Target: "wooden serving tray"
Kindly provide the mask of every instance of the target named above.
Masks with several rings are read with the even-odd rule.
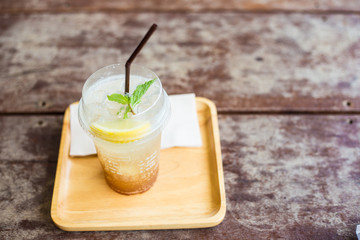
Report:
[[[122,230],[158,229],[193,228],[199,228],[215,226],[223,220],[226,210],[226,205],[218,123],[216,108],[213,102],[204,98],[196,98],[197,110],[203,144],[201,148],[173,148],[161,150],[160,165],[160,171],[157,181],[151,189],[142,194],[127,196],[115,192],[106,184],[101,166],[96,155],[84,157],[69,157],[69,150],[70,142],[69,107],[65,112],[51,209],[51,216],[55,224],[60,228],[67,231]]]

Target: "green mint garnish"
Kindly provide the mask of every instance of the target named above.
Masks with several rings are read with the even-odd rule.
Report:
[[[127,115],[130,111],[130,107],[131,109],[130,105],[126,106],[124,114],[124,119],[127,119],[128,117],[128,115]],[[132,110],[132,108],[131,111],[135,114]]]
[[[108,100],[117,102],[121,104],[127,104],[129,103],[129,99],[125,96],[121,94],[117,94],[115,93],[111,95],[106,96],[108,97]]]
[[[141,97],[145,94],[148,89],[153,83],[156,80],[154,79],[137,86],[134,92],[130,98],[130,102],[132,106],[134,106],[140,103],[141,103]]]
[[[130,112],[135,115],[135,113],[133,110],[134,107],[140,103],[141,103],[141,99],[144,94],[146,93],[150,86],[154,83],[155,79],[151,80],[137,86],[135,90],[131,96],[127,94],[124,95],[116,93],[107,96],[108,100],[116,102],[121,104],[126,105],[124,112],[124,119],[128,119],[128,113]],[[118,115],[120,112],[119,110]]]

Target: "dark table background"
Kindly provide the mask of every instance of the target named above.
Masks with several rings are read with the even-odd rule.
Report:
[[[360,3],[356,0],[251,0],[141,1],[98,1],[68,0],[20,1],[1,0],[0,6],[0,239],[259,239],[356,239],[355,229],[360,220]],[[194,92],[215,102],[218,108],[227,201],[227,212],[224,221],[216,227],[205,229],[105,232],[64,232],[55,226],[49,216],[63,116],[66,106],[80,98],[82,85],[90,74],[104,66],[126,59],[154,21],[160,26],[135,62],[147,66],[159,75],[167,92],[171,94]]]

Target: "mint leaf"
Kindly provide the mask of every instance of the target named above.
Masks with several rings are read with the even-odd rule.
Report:
[[[146,92],[150,86],[154,83],[155,79],[150,80],[140,85],[138,85],[130,98],[130,103],[132,107],[134,107],[141,102],[141,98]]]
[[[109,95],[107,96],[108,100],[120,103],[121,104],[129,104],[129,99],[128,97],[121,94],[114,93],[114,94]]]
[[[130,112],[134,115],[136,114],[133,109],[136,105],[140,103],[142,97],[153,83],[155,82],[155,79],[153,79],[137,86],[133,94],[129,98],[129,94],[122,95],[122,94],[115,93],[110,95],[107,95],[108,100],[116,102],[127,106],[122,106],[118,112],[117,111],[118,116],[124,109],[124,113],[123,118],[125,119],[129,118],[128,113],[131,113]]]
[[[122,118],[127,119],[128,117],[128,115],[127,114],[131,111],[129,106],[130,105],[126,106],[124,114],[124,117]]]

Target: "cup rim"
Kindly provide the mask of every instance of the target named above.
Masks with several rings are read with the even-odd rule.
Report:
[[[164,108],[161,112],[159,116],[160,119],[155,122],[157,127],[153,129],[149,132],[143,135],[141,139],[135,140],[134,143],[138,143],[143,141],[147,141],[148,137],[150,137],[152,133],[159,130],[159,129],[163,129],[164,126],[168,120],[170,113],[171,109],[170,104],[170,100],[167,95],[165,90],[164,90],[160,79],[156,73],[149,69],[141,65],[134,64],[135,68],[142,70],[144,70],[154,76],[159,85],[159,91],[156,99],[152,104],[152,105],[147,108],[143,111],[132,115],[131,119],[137,120],[153,109],[160,101],[163,98],[168,99],[163,103],[165,103]],[[96,139],[100,139],[104,141],[109,142],[109,141],[98,136],[92,132],[89,128],[90,123],[83,119],[83,106],[84,103],[85,105],[83,93],[85,88],[88,89],[94,84],[101,81],[102,77],[93,77],[93,75],[103,70],[106,74],[107,69],[112,69],[126,66],[121,63],[116,63],[114,64],[108,65],[101,68],[96,71],[88,77],[83,87],[82,92],[82,97],[79,102],[79,108],[78,112],[80,124],[87,134]],[[91,83],[86,84],[92,77],[94,81],[91,81]],[[117,74],[115,74],[103,77],[104,78],[110,77]],[[131,144],[132,142],[130,142],[125,144]]]
[[[132,64],[132,67],[140,68],[145,70],[153,74],[158,81],[159,85],[159,91],[158,95],[156,99],[151,106],[150,106],[145,110],[139,113],[137,113],[131,118],[135,119],[140,117],[155,106],[158,102],[160,98],[163,93],[163,87],[160,79],[158,75],[154,72],[148,68],[141,65],[136,64]],[[88,77],[85,82],[82,89],[82,96],[86,85],[86,84],[90,78],[91,78],[97,73],[103,70],[105,70],[109,68],[113,68],[115,67],[117,68],[123,66],[125,69],[125,64],[122,60],[121,62],[113,64],[107,65],[97,70]],[[130,75],[131,77],[131,73],[130,71]]]

